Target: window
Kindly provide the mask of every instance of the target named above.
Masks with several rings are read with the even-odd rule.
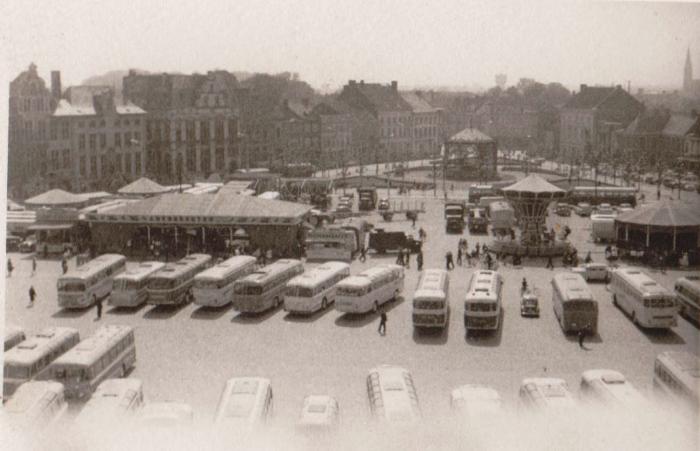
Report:
[[[117,147],[121,147],[121,133],[118,133],[118,132],[114,134],[115,146]]]
[[[190,145],[187,149],[186,154],[186,166],[188,171],[193,172],[196,170],[196,151],[194,147]]]
[[[123,170],[122,159],[122,155],[120,154],[116,154],[116,158],[115,163],[116,169],[118,172],[122,172]]]
[[[97,137],[96,134],[90,134],[89,137],[89,146],[90,150],[95,150],[96,148]]]
[[[133,139],[138,142],[135,144],[139,145],[141,140],[140,133],[138,132],[134,132],[133,135]]]
[[[79,162],[79,172],[81,176],[85,176],[86,170],[86,158],[85,156],[81,156]]]
[[[210,157],[210,153],[209,149],[205,148],[204,147],[201,151],[200,161],[201,171],[206,173],[210,170],[211,164]]]
[[[104,133],[102,133],[98,136],[100,136],[100,148],[102,148],[102,149],[106,147],[106,134]]]
[[[188,142],[194,142],[195,140],[195,126],[194,121],[190,120],[186,122],[186,138]]]
[[[132,157],[131,153],[128,153],[124,155],[125,159],[125,172],[127,173],[131,173],[132,163]]]
[[[141,152],[138,152],[134,153],[134,164],[135,168],[134,171],[137,175],[141,174],[142,170],[141,169],[141,162],[142,154]]]
[[[224,149],[222,148],[217,148],[215,158],[216,158],[215,163],[215,168],[220,170],[224,168],[225,166],[225,158]]]
[[[108,158],[106,155],[102,155],[100,159],[101,165],[101,173],[103,177],[107,176],[107,175],[109,171],[107,165],[108,167]]]
[[[70,133],[69,124],[67,121],[65,121],[61,123],[61,135],[62,139],[67,139],[70,137]]]
[[[58,137],[58,132],[57,128],[58,128],[56,123],[51,123],[50,128],[50,139],[52,140],[56,140]]]
[[[124,144],[126,147],[130,147],[132,143],[131,142],[131,132],[125,132],[124,135]]]
[[[209,123],[206,121],[201,121],[200,124],[200,139],[201,143],[205,145],[209,143]]]
[[[217,143],[222,143],[224,139],[224,123],[221,119],[216,121],[215,130],[215,139]]]
[[[63,163],[63,167],[66,169],[70,167],[70,150],[68,149],[63,149],[62,154]]]
[[[93,156],[90,157],[90,167],[91,175],[93,176],[97,176],[97,157],[93,155]]]

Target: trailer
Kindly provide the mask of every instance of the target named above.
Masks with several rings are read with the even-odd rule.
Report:
[[[397,251],[400,249],[409,249],[410,252],[415,253],[421,250],[422,243],[403,232],[397,231],[386,231],[383,229],[376,229],[369,233],[369,249],[373,250],[381,254],[390,251]]]
[[[615,219],[616,215],[599,215],[593,214],[591,217],[591,236],[594,242],[612,242],[616,241]]]
[[[446,220],[446,233],[462,233],[465,226],[464,218],[465,214],[465,205],[463,201],[449,201],[445,203],[444,212],[444,216]]]
[[[508,202],[502,201],[497,201],[490,204],[490,219],[493,230],[502,230],[507,231],[514,227],[515,223],[515,213],[513,208]]]
[[[377,205],[377,201],[378,197],[376,188],[372,187],[361,187],[357,188],[359,201],[359,210],[364,211],[374,210]]]

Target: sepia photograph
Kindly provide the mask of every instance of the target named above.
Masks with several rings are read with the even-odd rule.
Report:
[[[120,0],[6,0],[0,6],[0,165],[1,235],[7,240],[0,284],[1,363],[0,449],[9,451],[196,450],[372,451],[531,450],[695,451],[700,449],[700,1],[493,0]]]

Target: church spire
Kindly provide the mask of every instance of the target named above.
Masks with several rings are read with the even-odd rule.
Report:
[[[683,88],[685,92],[691,90],[691,86],[693,82],[693,77],[692,64],[690,52],[690,48],[688,46],[687,52],[684,70],[684,75]]]

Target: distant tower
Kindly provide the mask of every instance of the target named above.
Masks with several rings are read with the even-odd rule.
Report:
[[[502,89],[504,89],[506,85],[507,81],[507,75],[505,74],[497,74],[495,77],[495,81],[497,86]]]
[[[690,53],[690,49],[688,47],[684,70],[683,91],[689,93],[692,91],[693,77],[692,65]]]

